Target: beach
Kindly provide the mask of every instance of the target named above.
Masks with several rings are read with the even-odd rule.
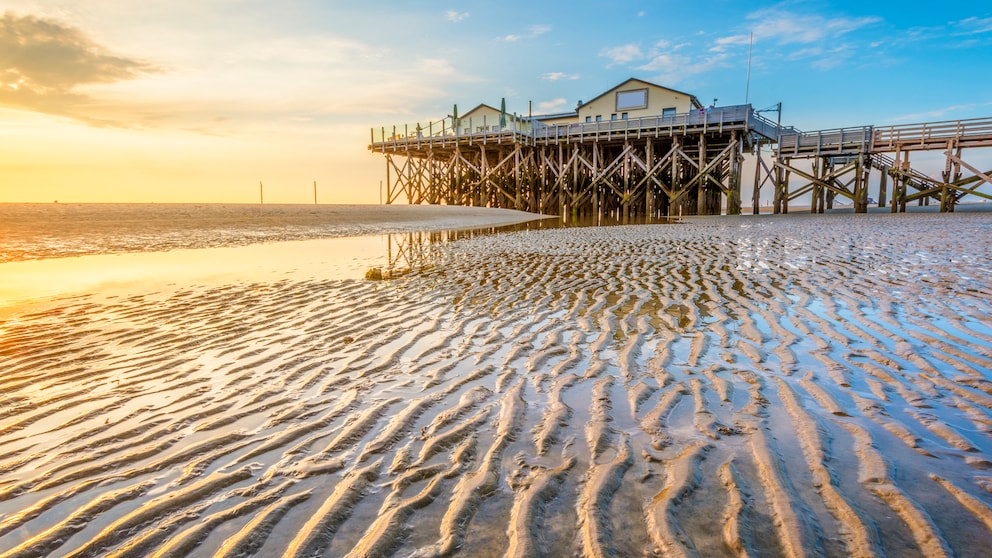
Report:
[[[671,224],[561,228],[524,213],[468,208],[355,207],[331,218],[331,209],[208,209],[177,220],[174,207],[129,222],[97,211],[83,227],[80,207],[63,225],[4,225],[4,269],[39,278],[38,265],[114,265],[118,279],[142,257],[179,258],[123,281],[96,280],[11,294],[0,329],[0,556],[979,556],[992,544],[992,212],[695,217]],[[345,257],[333,255],[335,241],[354,243]]]

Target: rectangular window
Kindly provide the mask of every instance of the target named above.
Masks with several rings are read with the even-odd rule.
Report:
[[[676,114],[676,108],[674,107],[670,107],[668,108],[664,108],[662,111],[662,116],[666,117],[671,116],[675,116]]]
[[[628,114],[627,112],[623,112],[621,115],[621,119],[623,120],[627,120],[628,118]]]
[[[618,114],[614,113],[612,114],[611,115],[611,121],[613,121],[617,120],[617,115]]]
[[[586,116],[585,118],[585,122],[588,123],[590,123],[592,120],[591,116]]]
[[[602,115],[596,115],[595,119],[597,123],[602,121]]]
[[[619,91],[616,94],[616,107],[617,111],[640,109],[648,108],[648,90],[646,88],[637,90]]]

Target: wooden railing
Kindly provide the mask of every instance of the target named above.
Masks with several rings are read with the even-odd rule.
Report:
[[[844,154],[852,152],[864,152],[869,151],[872,139],[872,126],[823,130],[808,132],[783,133],[779,141],[779,151],[784,155],[817,155]]]
[[[946,145],[949,140],[974,141],[984,144],[992,144],[992,118],[973,119],[916,124],[876,127],[873,143],[874,149],[884,151],[893,151],[897,148],[908,149],[930,149],[939,148]]]
[[[625,139],[652,136],[684,134],[689,131],[716,132],[733,129],[742,129],[746,127],[752,112],[749,105],[715,107],[667,116],[652,116],[639,118],[555,125],[535,125],[534,138],[537,143],[553,143],[594,139]]]
[[[371,148],[378,151],[449,147],[461,144],[517,142],[527,144],[552,144],[561,142],[619,140],[649,136],[669,136],[745,129],[778,143],[778,151],[785,156],[849,155],[859,153],[891,152],[897,149],[908,150],[944,149],[951,141],[962,147],[992,146],[992,118],[988,118],[878,127],[866,126],[802,132],[790,127],[782,127],[755,113],[750,105],[724,106],[672,115],[557,125],[545,125],[537,121],[509,114],[504,119],[490,118],[461,118],[454,122],[451,117],[422,124],[410,124],[372,129]]]
[[[372,129],[371,137],[373,150],[381,151],[427,147],[445,147],[468,143],[511,142],[551,144],[561,142],[639,138],[649,136],[670,136],[688,133],[720,133],[731,130],[746,130],[753,131],[773,141],[778,138],[780,128],[774,123],[754,113],[750,105],[724,106],[671,115],[556,125],[545,125],[539,122],[508,115],[506,125],[484,119],[480,122],[473,119],[461,118],[453,127],[450,117],[424,125],[405,125]]]
[[[873,167],[884,172],[889,172],[893,170],[904,176],[909,180],[910,184],[918,189],[923,189],[936,186],[939,182],[935,179],[919,171],[912,168],[906,162],[902,163],[902,168],[897,168],[894,159],[881,153],[876,152],[871,155],[870,162]]]

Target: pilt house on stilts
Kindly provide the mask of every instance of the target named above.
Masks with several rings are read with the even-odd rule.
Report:
[[[745,149],[778,138],[778,125],[756,114],[749,105],[704,108],[696,96],[631,77],[566,113],[537,116],[506,114],[504,101],[499,110],[484,103],[459,116],[456,107],[450,116],[425,124],[373,129],[370,149],[386,157],[386,203],[397,202],[504,207],[567,216],[645,218],[698,214],[740,213],[741,160]]]
[[[695,96],[632,77],[566,113],[532,116],[507,114],[504,99],[499,109],[482,103],[459,117],[456,105],[450,115],[429,123],[372,129],[369,149],[386,157],[386,203],[398,202],[501,207],[568,216],[652,219],[678,215],[741,214],[741,163],[746,152],[754,153],[753,213],[758,214],[761,189],[769,182],[773,190],[774,213],[788,213],[790,201],[809,198],[811,213],[832,209],[836,197],[846,198],[858,214],[868,211],[871,170],[881,171],[877,184],[878,206],[886,207],[889,178],[892,182],[891,211],[905,211],[907,202],[939,203],[941,211],[950,212],[966,195],[992,199],[978,188],[992,182],[992,171],[985,172],[964,160],[963,149],[992,148],[992,118],[893,126],[863,126],[804,132],[780,125],[781,103],[778,124],[763,117],[749,105],[704,107]],[[909,167],[910,152],[942,150],[947,160],[941,177],[927,175]],[[769,162],[763,158],[762,146],[775,145]]]

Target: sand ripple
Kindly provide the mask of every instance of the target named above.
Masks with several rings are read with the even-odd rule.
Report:
[[[78,297],[0,323],[0,556],[209,556],[537,556],[900,556],[983,555],[992,541],[992,268],[992,215],[703,218],[681,225],[538,230],[475,237],[445,244],[419,271],[391,281],[296,280],[209,286],[123,298]]]

